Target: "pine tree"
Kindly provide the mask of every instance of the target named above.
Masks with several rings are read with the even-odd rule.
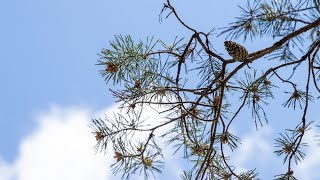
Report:
[[[155,137],[154,131],[169,125],[174,127],[160,137],[171,137],[168,143],[178,150],[184,151],[184,158],[191,158],[197,161],[191,161],[193,168],[182,172],[181,179],[258,179],[258,173],[255,169],[240,173],[233,171],[236,167],[232,165],[224,152],[227,147],[233,150],[241,144],[240,137],[230,132],[230,128],[237,119],[238,115],[246,107],[250,108],[254,126],[258,128],[268,122],[267,115],[265,111],[269,102],[274,100],[273,91],[280,87],[287,86],[282,97],[288,97],[282,105],[293,110],[302,109],[301,117],[297,117],[300,121],[293,129],[289,128],[279,134],[279,138],[275,139],[275,154],[284,158],[283,162],[287,167],[287,171],[274,176],[278,179],[295,179],[292,163],[298,163],[304,159],[305,155],[301,148],[306,145],[303,141],[304,134],[311,128],[313,121],[307,118],[310,102],[319,98],[315,98],[311,94],[319,96],[320,91],[319,82],[320,59],[319,55],[320,45],[320,4],[318,0],[274,0],[268,1],[256,0],[248,1],[245,7],[241,7],[242,14],[231,23],[223,28],[214,29],[209,32],[202,32],[185,23],[169,0],[165,1],[159,17],[176,18],[181,25],[192,33],[191,37],[177,38],[169,45],[154,37],[148,38],[144,41],[135,42],[131,36],[116,35],[114,39],[106,49],[102,49],[98,65],[102,66],[101,74],[106,81],[121,85],[122,90],[111,90],[112,94],[131,117],[127,118],[121,114],[115,114],[113,118],[99,119],[93,119],[91,125],[97,141],[97,150],[105,151],[108,145],[113,146],[115,162],[112,167],[114,173],[121,173],[125,179],[130,179],[134,173],[142,171],[146,179],[155,173],[160,173],[165,161],[162,157],[162,151]],[[166,121],[156,126],[145,127],[140,116],[145,107],[154,104],[165,109]],[[240,38],[247,42],[248,37],[256,41],[261,37],[267,37],[273,39],[273,45],[254,52],[248,52],[246,46],[239,43]],[[134,132],[149,132],[148,138],[139,142],[132,142],[131,137]],[[305,69],[305,81],[300,82],[295,79],[296,69],[300,67]],[[226,38],[224,45],[214,43],[215,33]],[[223,56],[213,49],[217,46],[225,46],[227,52]],[[260,61],[270,61],[271,67],[257,67]],[[194,74],[198,75],[196,84],[189,82]],[[230,103],[229,99],[240,99],[239,105]]]

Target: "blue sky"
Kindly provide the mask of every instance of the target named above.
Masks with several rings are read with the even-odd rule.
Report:
[[[105,83],[98,73],[99,67],[93,65],[97,62],[99,50],[107,46],[116,34],[131,35],[135,39],[144,39],[148,36],[154,36],[169,43],[174,40],[176,34],[180,37],[191,35],[173,17],[165,20],[160,24],[157,18],[164,2],[146,0],[124,1],[93,0],[89,1],[81,0],[49,0],[45,1],[37,0],[24,1],[20,0],[12,0],[8,1],[0,0],[0,60],[2,68],[0,72],[1,91],[0,96],[0,172],[8,172],[7,176],[0,176],[0,180],[11,180],[14,175],[18,180],[35,179],[32,175],[24,175],[33,171],[24,168],[26,164],[30,165],[34,163],[25,160],[30,154],[25,148],[30,146],[32,150],[37,147],[50,146],[42,137],[55,137],[53,130],[60,131],[61,127],[70,128],[74,125],[78,127],[74,133],[86,134],[86,127],[88,122],[94,115],[102,114],[103,110],[114,108],[113,99],[108,89],[113,87]],[[190,25],[206,33],[214,27],[223,27],[239,14],[236,0],[215,2],[200,0],[196,3],[192,2],[180,3],[173,1],[182,18]],[[272,140],[274,136],[288,120],[296,114],[286,109],[282,110],[271,107],[270,124],[279,126],[267,127],[259,133],[255,132],[253,125],[249,132],[238,130],[245,136],[246,147],[250,147],[257,141],[267,137]],[[109,178],[113,177],[106,174],[108,168],[101,159],[89,155],[91,149],[82,153],[91,156],[88,161],[102,174],[97,179]],[[270,39],[254,42],[254,46],[248,46],[249,53],[272,43]],[[216,50],[222,50],[224,37],[215,38]],[[254,159],[247,157],[240,166],[253,165]],[[238,155],[245,157],[245,152],[249,150],[245,148],[239,150]],[[311,163],[312,168],[320,168],[320,163]],[[269,172],[261,172],[263,179],[267,179]],[[317,116],[313,113],[309,116],[316,120]],[[268,146],[262,143],[261,147],[268,150]],[[274,166],[273,162],[269,162],[268,167]],[[62,131],[61,134],[68,135],[67,131]],[[274,164],[281,165],[281,159]],[[259,162],[258,166],[263,167],[264,163]],[[87,179],[94,177],[88,173]],[[184,166],[176,165],[179,170]],[[239,123],[239,127],[247,126]],[[85,139],[90,145],[91,140]],[[50,128],[46,134],[45,128]],[[72,115],[79,113],[83,116]],[[77,123],[74,119],[80,119]],[[315,108],[310,112],[315,112]],[[274,122],[275,118],[279,122]],[[84,145],[79,142],[79,146]]]

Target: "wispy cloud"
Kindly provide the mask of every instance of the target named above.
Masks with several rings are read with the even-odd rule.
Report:
[[[272,174],[277,172],[269,172],[273,169],[268,168],[268,172],[266,171],[266,167],[270,167],[272,164],[276,164],[276,158],[273,152],[272,135],[273,131],[270,126],[265,126],[257,131],[253,129],[245,134],[241,138],[241,143],[237,149],[233,152],[227,151],[229,156],[230,153],[231,164],[235,166],[238,173],[243,172],[257,168],[255,172],[259,172],[259,177],[264,177],[269,174],[268,178],[270,179]],[[224,148],[227,149],[229,148]]]
[[[273,153],[274,149],[274,132],[270,126],[266,126],[258,131],[253,130],[247,134],[242,137],[242,143],[239,147],[235,152],[229,152],[231,155],[231,160],[234,166],[237,167],[236,172],[245,171],[250,170],[256,168],[257,172],[259,172],[259,176],[262,180],[267,179],[273,179],[275,175],[286,172],[287,166],[287,162],[283,165],[283,156],[279,157]],[[303,150],[307,155],[305,159],[297,165],[293,164],[294,176],[298,179],[309,180],[313,180],[320,179],[320,175],[316,173],[320,168],[320,147],[315,140],[315,134],[320,134],[315,131],[319,129],[313,129],[306,132],[302,142],[308,142],[308,147]]]
[[[296,173],[299,178],[297,179],[312,180],[316,180],[320,179],[319,168],[320,170],[320,147],[317,141],[315,136],[320,134],[316,131],[319,130],[315,128],[308,131],[307,132],[304,137],[304,142],[308,143],[308,147],[306,148],[305,149],[306,156],[305,160],[298,164],[297,168],[294,168],[294,173]]]

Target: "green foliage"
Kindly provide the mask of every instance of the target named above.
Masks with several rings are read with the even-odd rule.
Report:
[[[283,133],[279,133],[280,137],[275,139],[275,155],[284,158],[283,162],[288,164],[288,171],[275,176],[275,179],[294,179],[291,161],[298,163],[303,160],[306,155],[302,150],[307,147],[303,140],[304,135],[309,129],[312,122],[307,116],[310,104],[314,99],[312,93],[320,94],[319,81],[320,59],[318,53],[320,49],[320,20],[319,1],[313,0],[278,0],[264,1],[260,0],[248,1],[245,7],[240,7],[242,14],[225,28],[215,28],[207,33],[198,31],[185,23],[179,16],[173,5],[167,0],[160,14],[160,20],[165,14],[165,18],[174,17],[178,20],[180,24],[193,34],[189,37],[175,38],[171,43],[167,43],[160,39],[148,38],[144,41],[134,41],[131,36],[117,35],[107,48],[101,51],[98,65],[105,67],[100,72],[108,84],[111,80],[114,85],[119,85],[123,89],[111,91],[117,102],[121,103],[120,108],[126,111],[104,119],[93,119],[91,125],[97,141],[96,150],[106,151],[109,145],[113,147],[115,162],[112,166],[114,174],[121,173],[123,179],[130,179],[134,174],[143,175],[147,180],[150,176],[155,177],[155,173],[161,173],[165,162],[162,152],[161,145],[157,138],[167,138],[166,145],[171,147],[175,150],[174,155],[182,151],[183,157],[192,165],[191,169],[182,172],[181,179],[189,180],[194,179],[259,179],[256,169],[245,172],[239,172],[227,155],[226,149],[234,150],[241,145],[241,138],[230,130],[235,121],[246,121],[239,118],[239,114],[246,107],[251,110],[251,116],[258,131],[258,124],[269,123],[265,109],[270,102],[277,98],[274,94],[275,89],[284,93],[281,98],[288,97],[282,105],[296,111],[298,104],[302,112],[302,116],[295,118],[301,121],[294,129],[288,129]],[[242,38],[246,41],[249,36],[251,40],[268,37],[275,41],[273,45],[249,54],[245,47],[229,40]],[[165,115],[165,121],[147,125],[141,115],[148,106],[154,108],[161,114]],[[213,44],[215,30],[227,39],[226,48],[231,57],[223,57],[213,49],[220,44]],[[263,57],[268,57],[271,66],[260,67],[254,66],[257,61]],[[305,81],[301,82],[295,78],[297,68],[304,68]],[[138,140],[134,139],[136,133],[148,133],[147,138]],[[153,133],[159,129],[171,127],[159,137]]]

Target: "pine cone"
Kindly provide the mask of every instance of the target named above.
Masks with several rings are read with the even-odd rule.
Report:
[[[234,58],[235,60],[240,61],[245,61],[248,57],[248,51],[242,46],[237,43],[230,41],[226,41],[225,40],[224,45],[230,56]]]

